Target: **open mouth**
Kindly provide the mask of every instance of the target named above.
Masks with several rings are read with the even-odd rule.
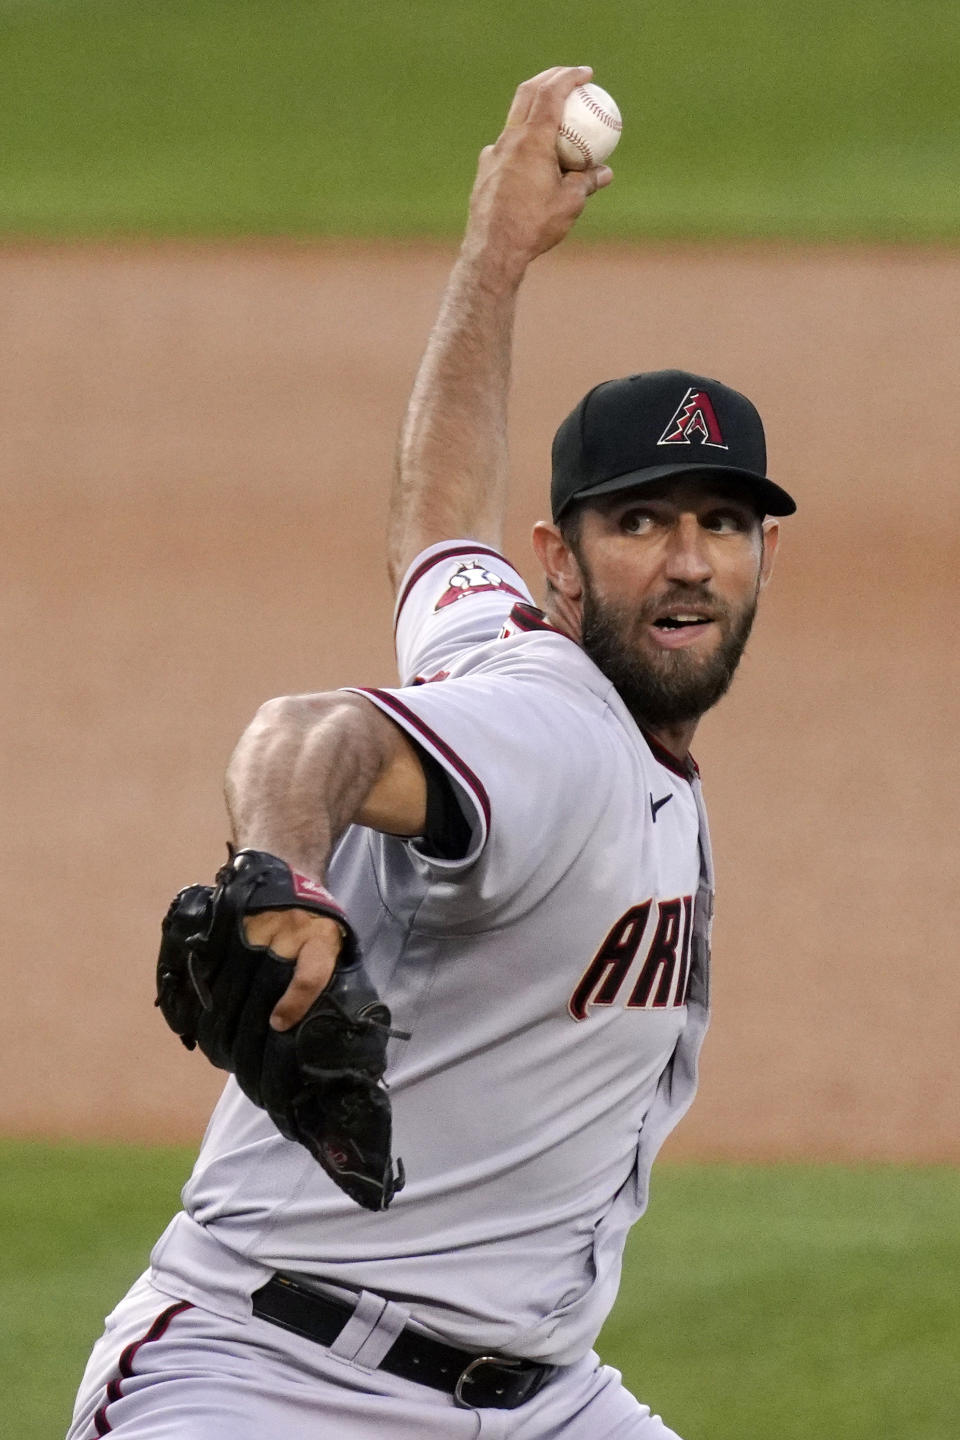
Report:
[[[683,614],[672,614],[659,617],[653,622],[656,628],[665,631],[674,631],[686,629],[695,626],[702,626],[712,622],[712,617],[708,615],[695,613],[687,613]]]
[[[651,623],[651,631],[658,646],[664,649],[678,649],[694,644],[709,631],[710,626],[714,623],[714,618],[710,613],[696,611],[674,610],[657,616]]]

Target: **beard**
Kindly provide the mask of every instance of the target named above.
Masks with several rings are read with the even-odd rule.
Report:
[[[696,720],[717,703],[730,686],[754,622],[759,589],[740,610],[724,604],[704,588],[696,586],[672,590],[632,612],[600,599],[584,574],[581,635],[583,649],[615,687],[635,720],[643,726],[666,728]],[[696,653],[696,647],[664,650],[642,645],[642,632],[667,606],[679,603],[694,610],[702,602],[722,634],[719,643],[706,655]]]

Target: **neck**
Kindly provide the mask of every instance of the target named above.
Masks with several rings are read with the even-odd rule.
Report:
[[[669,727],[653,727],[644,723],[642,717],[634,716],[641,728],[654,739],[675,758],[682,762],[688,758],[690,746],[699,721],[695,720]]]
[[[554,590],[550,590],[543,606],[544,613],[555,627],[577,643],[581,644],[581,630],[580,605],[578,601],[573,601]]]

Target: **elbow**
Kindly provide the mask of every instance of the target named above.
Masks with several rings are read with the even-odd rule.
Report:
[[[273,698],[259,707],[228,762],[225,780],[225,796],[235,844],[295,858],[293,863],[313,868],[308,873],[323,873],[332,837],[354,818],[380,764],[380,749],[372,753],[367,736],[375,709],[365,699],[347,692],[340,692]]]
[[[259,706],[243,736],[271,734],[288,729],[294,724],[298,722],[304,708],[303,703],[308,697],[292,695],[287,695],[268,699]]]
[[[302,728],[302,697],[292,696],[282,696],[268,700],[259,706],[252,719],[241,735],[228,765],[228,779],[254,755],[261,755],[288,740],[298,728]]]
[[[343,692],[326,692],[322,693],[279,696],[262,702],[243,735],[263,738],[300,738],[325,721],[332,714],[342,709],[352,698]]]
[[[228,762],[225,777],[225,792],[228,811],[235,824],[252,809],[257,809],[264,795],[276,796],[290,785],[305,749],[331,712],[337,708],[340,697],[336,694],[278,696],[261,704],[241,736]]]
[[[246,756],[267,754],[280,750],[287,752],[303,743],[304,739],[338,705],[339,695],[335,694],[289,695],[276,697],[263,702],[242,734],[229,764],[230,768],[242,763]]]

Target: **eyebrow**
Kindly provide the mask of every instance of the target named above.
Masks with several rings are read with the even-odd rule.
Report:
[[[631,492],[620,492],[611,496],[598,497],[597,507],[607,513],[623,508],[641,507],[646,504],[673,503],[673,497],[669,491],[651,488],[641,491]],[[700,499],[695,502],[696,508],[731,505],[756,514],[759,513],[755,503],[748,495],[732,493],[719,489],[702,492]]]

